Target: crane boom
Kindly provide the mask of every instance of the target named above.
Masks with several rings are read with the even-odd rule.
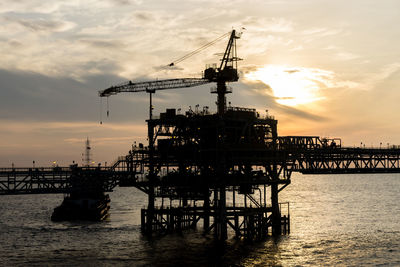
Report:
[[[241,34],[237,34],[235,30],[231,31],[229,40],[219,67],[208,67],[205,69],[203,78],[189,78],[171,79],[142,82],[133,83],[132,81],[126,82],[118,85],[112,86],[106,89],[99,91],[99,97],[106,97],[123,92],[144,92],[153,93],[158,90],[164,90],[171,89],[192,87],[213,82],[217,82],[217,90],[211,93],[217,93],[217,102],[218,114],[223,115],[226,108],[226,99],[225,95],[229,92],[226,85],[227,82],[234,82],[238,81],[239,77],[237,69],[237,61],[242,59],[237,57],[236,46],[236,39],[240,38]],[[211,45],[229,34],[225,34],[220,37],[208,44],[207,44],[199,49],[194,51],[196,53],[202,49]],[[171,67],[182,60],[188,58],[185,56],[168,65]],[[150,95],[150,102],[151,100],[151,94]]]
[[[106,89],[98,92],[100,97],[107,97],[118,93],[125,92],[139,92],[171,89],[191,87],[198,86],[212,82],[207,79],[199,78],[180,78],[178,79],[172,79],[160,80],[144,82],[140,82],[134,83],[130,81],[118,85],[112,86]]]

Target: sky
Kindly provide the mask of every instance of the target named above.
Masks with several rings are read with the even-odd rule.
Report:
[[[400,1],[396,0],[245,0],[216,1],[206,0],[173,1],[133,0],[76,1],[5,0],[0,2],[0,146],[0,167],[21,166],[48,166],[55,162],[60,165],[81,163],[86,137],[91,140],[93,161],[109,164],[119,156],[127,153],[134,141],[146,142],[146,120],[148,116],[148,96],[144,93],[119,94],[108,98],[110,116],[106,117],[107,102],[98,98],[98,91],[128,80],[137,81],[200,76],[206,64],[217,62],[226,45],[227,39],[178,64],[173,69],[159,69],[235,28],[243,33],[237,42],[238,56],[243,59],[239,64],[240,81],[230,84],[234,93],[227,96],[232,106],[255,108],[262,114],[274,115],[278,122],[278,135],[306,135],[341,138],[344,146],[386,146],[400,143],[400,114],[399,110],[400,90]],[[197,87],[157,92],[154,100],[155,114],[171,107],[186,110],[197,105],[206,106],[215,111],[215,95],[210,94],[210,84]]]

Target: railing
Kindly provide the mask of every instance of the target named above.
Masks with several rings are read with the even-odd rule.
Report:
[[[335,149],[341,147],[341,139],[337,138],[321,138],[318,136],[283,136],[278,138],[278,149],[282,150],[298,152],[305,150],[312,150],[324,148],[331,148]]]
[[[227,110],[228,111],[244,112],[256,113],[256,109],[251,108],[237,107],[228,107]]]
[[[108,192],[112,191],[114,187],[118,185],[120,181],[126,177],[130,177],[128,171],[116,171],[108,167],[80,167],[73,166],[69,167],[39,168],[0,168],[0,195],[13,194],[26,194],[59,193],[69,193],[102,192]]]
[[[0,194],[23,194],[46,193],[68,193],[72,185],[70,184],[71,168],[62,167],[56,167],[52,168],[0,168]]]
[[[316,174],[343,173],[395,173],[400,172],[400,149],[373,149],[351,148],[321,148],[307,151],[295,152],[289,155],[293,160],[292,165],[292,170],[304,173]]]

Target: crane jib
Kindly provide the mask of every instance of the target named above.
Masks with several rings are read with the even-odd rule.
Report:
[[[127,92],[142,92],[151,90],[164,90],[181,88],[198,86],[212,82],[207,79],[201,78],[181,78],[179,79],[172,79],[160,80],[145,82],[139,82],[135,83],[131,82],[131,81],[108,88],[99,92],[100,97],[107,97],[118,93]]]

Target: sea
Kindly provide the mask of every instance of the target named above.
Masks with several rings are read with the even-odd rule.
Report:
[[[52,222],[50,218],[53,208],[61,203],[64,195],[32,195],[0,196],[0,266],[400,266],[400,174],[316,175],[293,174],[292,183],[280,193],[280,202],[290,202],[291,234],[275,237],[268,237],[264,242],[251,242],[230,238],[223,244],[215,242],[211,236],[203,236],[201,228],[164,236],[148,237],[142,235],[140,231],[140,209],[146,205],[147,200],[146,195],[134,188],[117,188],[110,193],[111,203],[110,216],[107,221],[93,223],[80,221],[72,222]]]

